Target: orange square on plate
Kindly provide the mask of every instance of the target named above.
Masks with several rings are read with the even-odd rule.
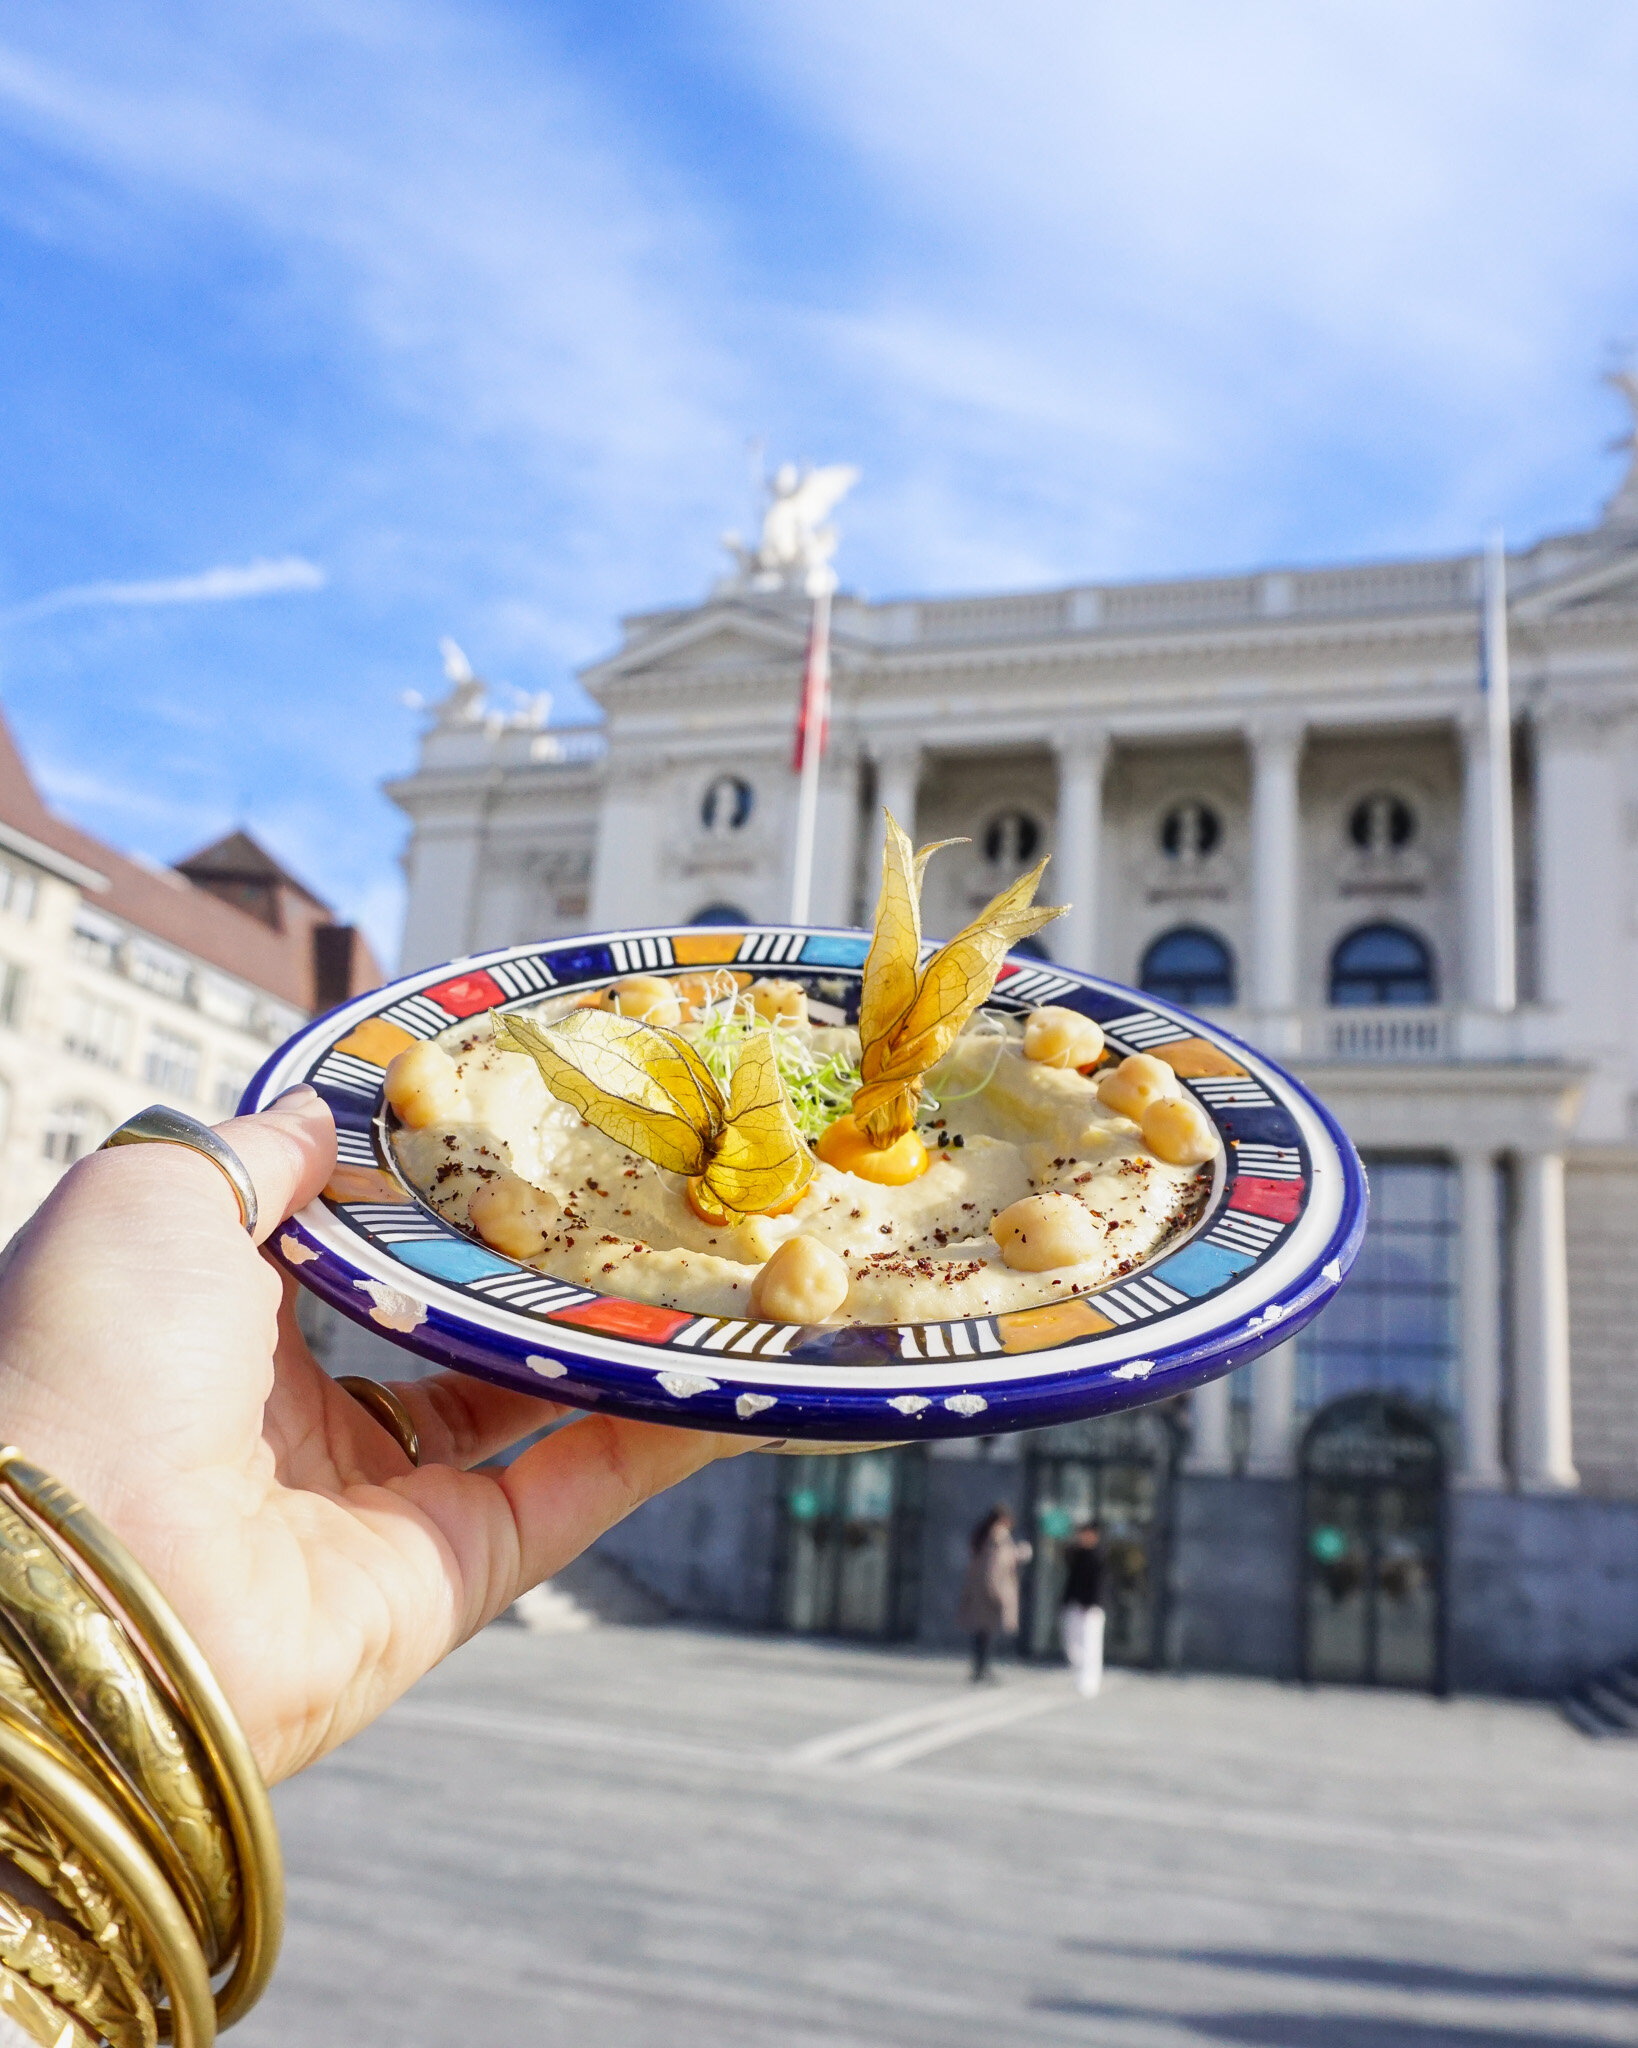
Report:
[[[1206,1041],[1196,1037],[1154,1047],[1154,1055],[1173,1068],[1179,1078],[1189,1079],[1213,1076],[1244,1076],[1247,1070],[1228,1055]]]
[[[339,1204],[366,1203],[410,1204],[414,1199],[386,1170],[349,1165],[339,1165],[322,1193],[326,1199]]]
[[[336,1045],[335,1051],[349,1054],[384,1068],[396,1054],[417,1042],[410,1032],[382,1018],[366,1019]]]
[[[736,959],[745,935],[741,932],[714,932],[682,934],[672,938],[673,957],[680,966],[693,966],[730,963]]]
[[[1115,1327],[1112,1321],[1094,1309],[1084,1299],[1075,1298],[1028,1310],[1004,1314],[996,1318],[1004,1349],[1008,1354],[1034,1351],[1101,1333]]]

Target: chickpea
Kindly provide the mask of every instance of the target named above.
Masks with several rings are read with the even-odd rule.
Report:
[[[404,1049],[393,1058],[386,1070],[384,1089],[386,1099],[404,1125],[413,1130],[458,1120],[463,1107],[463,1086],[454,1060],[436,1044],[424,1041]]]
[[[1026,1022],[1024,1037],[1024,1055],[1030,1060],[1057,1068],[1084,1068],[1096,1063],[1103,1053],[1104,1037],[1101,1027],[1094,1021],[1066,1008],[1050,1006],[1032,1011]]]
[[[997,1214],[989,1227],[1008,1268],[1035,1273],[1078,1264],[1098,1251],[1104,1241],[1102,1231],[1082,1203],[1068,1194],[1050,1192],[1022,1198]]]
[[[1100,1101],[1107,1107],[1140,1123],[1145,1112],[1153,1103],[1180,1096],[1181,1085],[1171,1067],[1153,1056],[1139,1053],[1126,1057],[1115,1070],[1100,1081],[1098,1091]]]
[[[661,977],[639,975],[626,978],[614,984],[608,992],[608,1006],[622,1015],[635,1017],[652,1025],[675,1026],[682,1021],[682,1009],[670,983]]]
[[[822,1322],[842,1308],[848,1292],[848,1272],[842,1260],[826,1246],[804,1233],[787,1238],[759,1270],[751,1284],[750,1304],[754,1314],[769,1321],[809,1325]]]
[[[1141,1127],[1145,1144],[1163,1162],[1178,1166],[1200,1165],[1214,1158],[1218,1150],[1217,1133],[1208,1116],[1195,1101],[1184,1097],[1153,1102],[1142,1114]]]
[[[749,976],[737,976],[726,968],[676,976],[670,984],[673,993],[681,1006],[683,1021],[694,1021],[707,1008],[736,995],[739,987],[749,982]]]
[[[540,1255],[546,1234],[560,1218],[560,1205],[553,1197],[512,1172],[501,1172],[494,1179],[483,1182],[471,1197],[468,1211],[472,1226],[488,1245],[509,1257],[524,1259]]]
[[[804,1025],[808,1022],[807,995],[799,985],[789,980],[770,979],[757,982],[750,990],[750,1002],[757,1015],[772,1022],[789,1025]]]

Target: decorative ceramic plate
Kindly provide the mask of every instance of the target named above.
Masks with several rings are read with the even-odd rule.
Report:
[[[818,1000],[855,1016],[868,936],[856,931],[770,927],[629,932],[510,947],[422,971],[354,1000],[308,1026],[275,1054],[251,1083],[242,1108],[254,1111],[297,1082],[310,1082],[334,1111],[339,1163],[330,1186],[270,1240],[276,1256],[327,1303],[424,1357],[534,1394],[643,1419],[785,1439],[855,1441],[984,1434],[1041,1426],[1161,1399],[1236,1368],[1307,1324],[1343,1282],[1364,1233],[1365,1179],[1353,1148],[1325,1109],[1288,1075],[1211,1024],[1100,978],[1014,955],[1003,967],[988,1008],[1009,1015],[1056,1003],[1096,1019],[1115,1054],[1144,1051],[1168,1061],[1223,1138],[1205,1211],[1146,1263],[1095,1293],[1022,1311],[950,1322],[810,1328],[701,1315],[599,1294],[506,1258],[453,1228],[419,1199],[394,1163],[383,1096],[384,1067],[399,1050],[481,1012],[534,1005],[550,992],[595,990],[627,974],[733,963],[798,981]]]

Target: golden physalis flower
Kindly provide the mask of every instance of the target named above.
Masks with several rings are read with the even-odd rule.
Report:
[[[741,1215],[767,1212],[799,1194],[813,1173],[813,1160],[794,1121],[768,1030],[750,1034],[734,1067],[727,1100],[695,1048],[674,1030],[601,1010],[578,1009],[544,1028],[523,1017],[497,1016],[492,1019],[496,1046],[532,1057],[552,1093],[577,1111],[585,1121],[633,1153],[700,1183],[702,1193],[723,1211]]]
[[[939,842],[913,854],[910,840],[887,813],[883,874],[872,943],[864,968],[859,1022],[862,1084],[853,1097],[853,1117],[875,1147],[886,1148],[912,1129],[925,1075],[950,1049],[969,1017],[990,995],[1007,950],[1063,913],[1062,908],[1031,907],[1046,860],[1001,893],[963,930],[918,970],[921,945],[920,893],[924,868],[933,853],[957,841]]]

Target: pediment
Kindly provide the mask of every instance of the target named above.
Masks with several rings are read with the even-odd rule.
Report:
[[[582,680],[595,696],[601,686],[655,680],[661,677],[708,674],[719,677],[738,671],[763,670],[801,660],[806,648],[806,621],[737,607],[710,606],[665,626],[662,630],[627,645],[614,655],[582,672]]]
[[[1627,546],[1618,545],[1593,560],[1520,595],[1509,607],[1514,616],[1521,619],[1544,619],[1609,606],[1626,606],[1638,601],[1638,536]]]

